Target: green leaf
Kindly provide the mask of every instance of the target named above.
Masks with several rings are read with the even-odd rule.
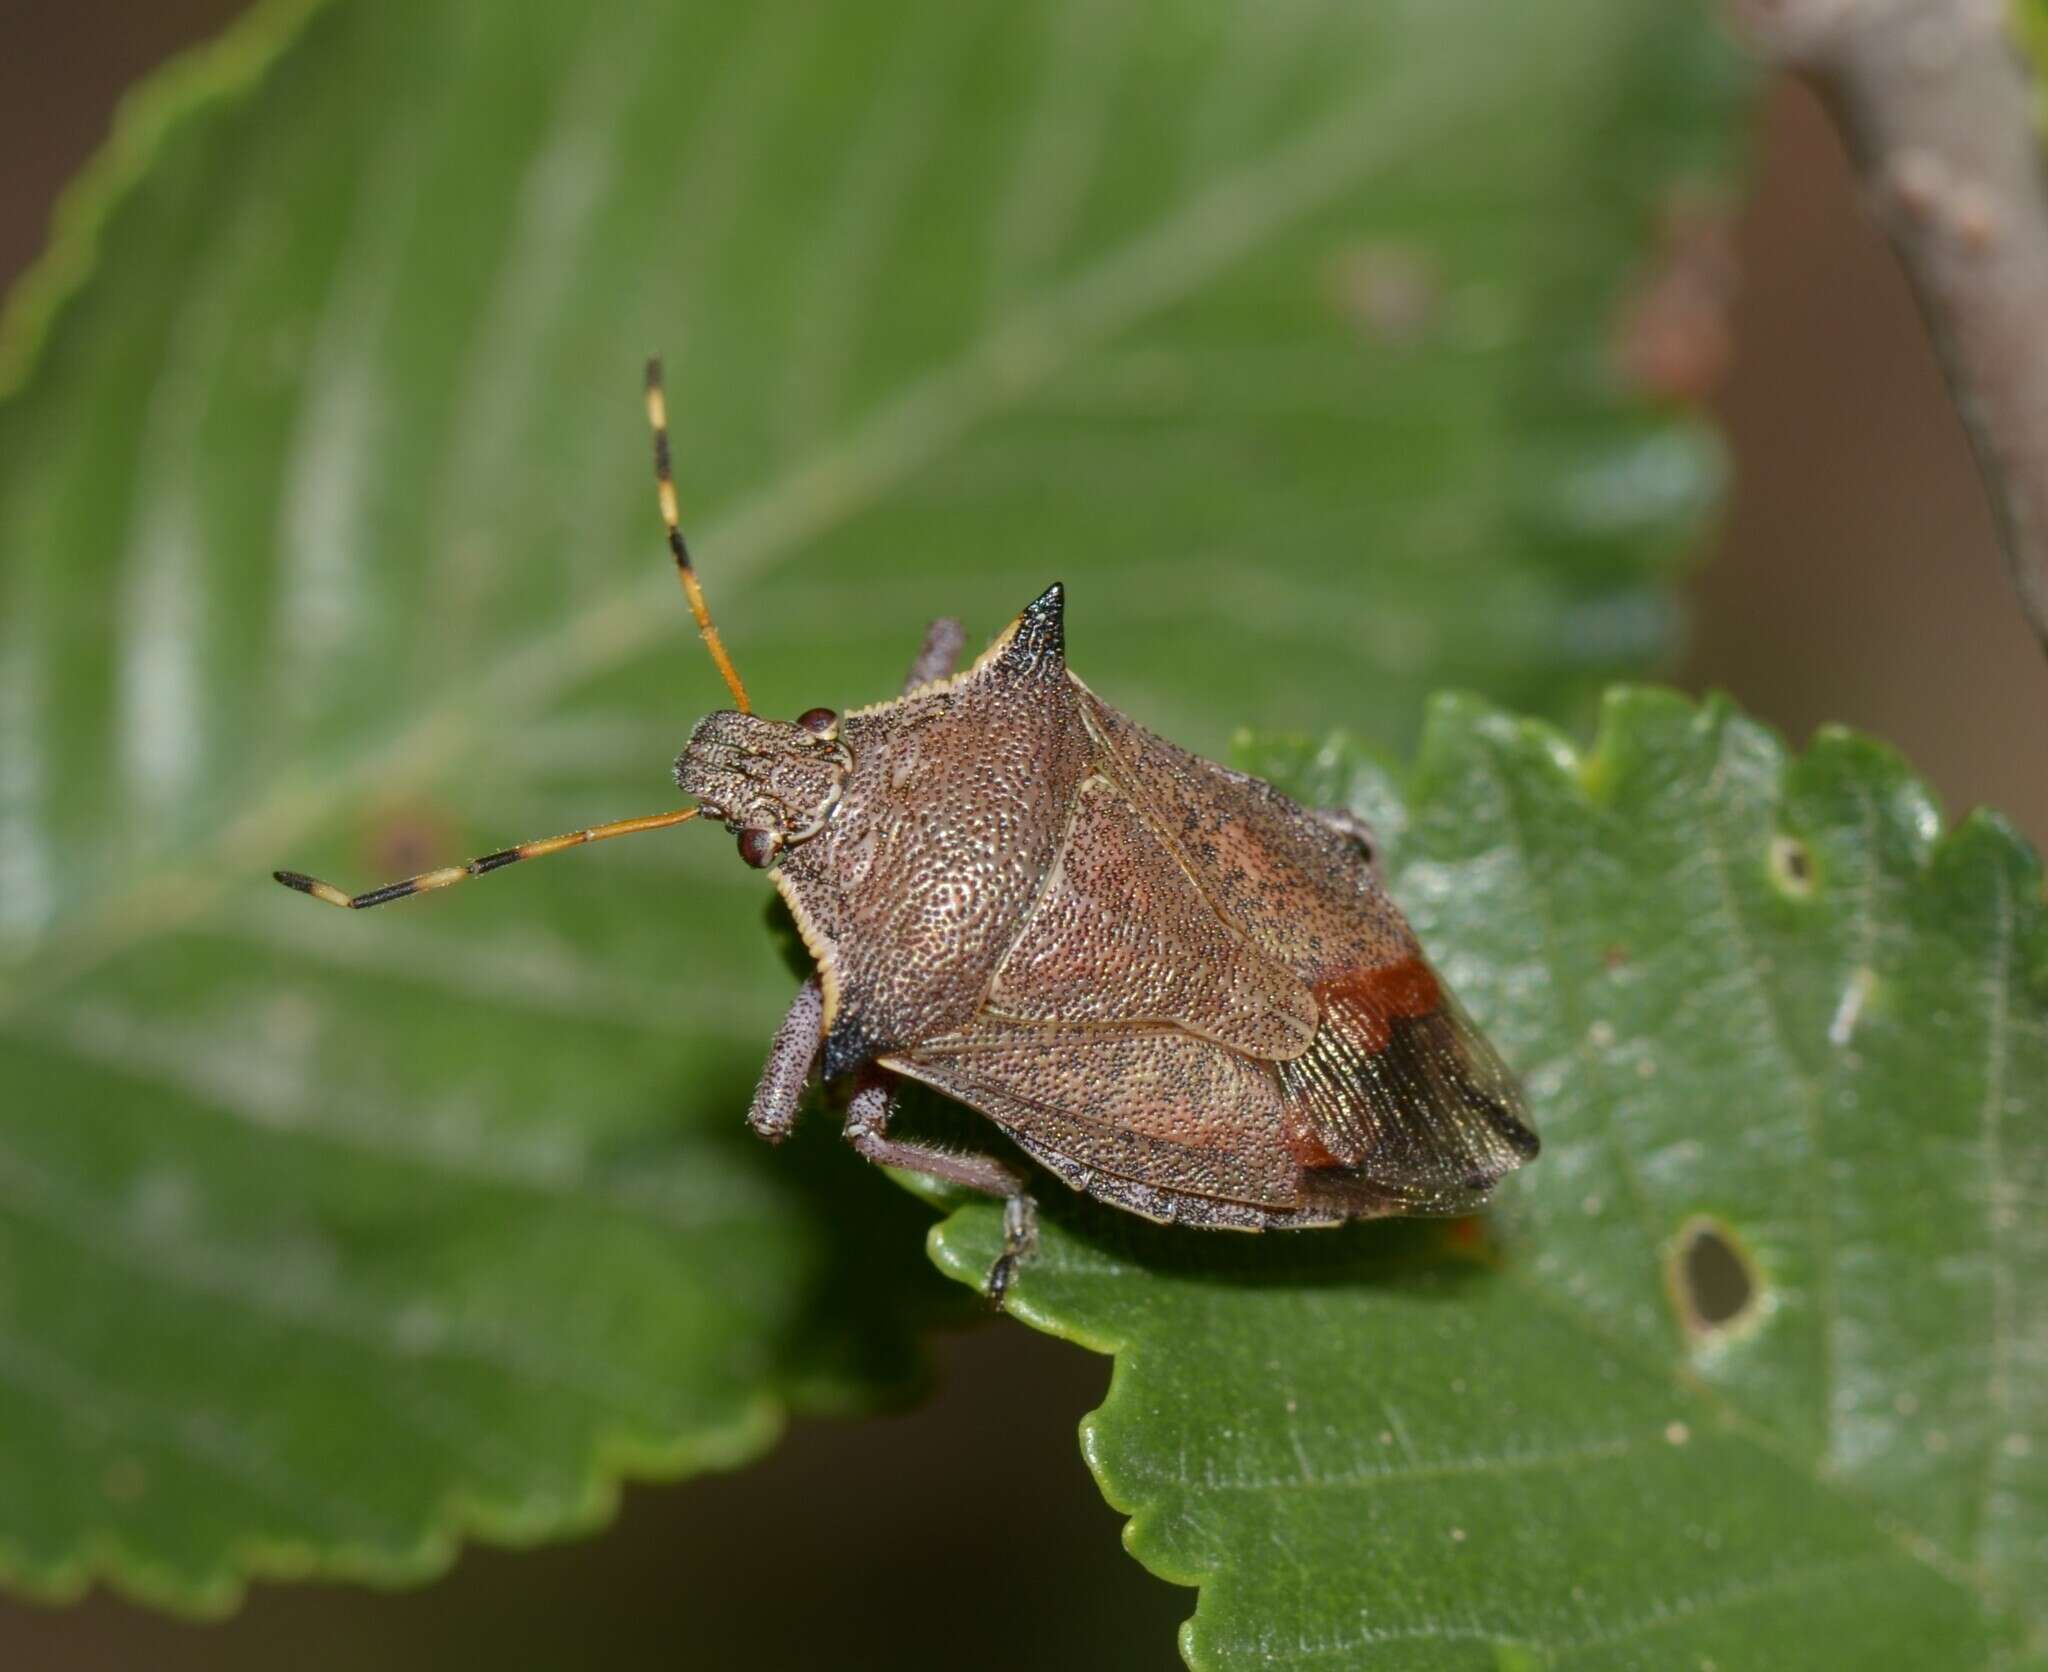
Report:
[[[2034,116],[2044,136],[2048,138],[2048,0],[2012,0],[2006,14],[2019,52],[2034,75]]]
[[[95,1574],[184,1605],[224,1605],[246,1572],[429,1573],[464,1529],[526,1539],[592,1523],[620,1471],[727,1464],[763,1446],[789,1403],[861,1405],[902,1385],[916,1286],[889,1264],[911,1206],[832,1147],[807,1162],[749,1147],[736,1119],[791,983],[759,925],[763,887],[709,831],[643,838],[360,919],[315,910],[267,881],[279,864],[364,882],[672,801],[667,766],[695,713],[719,700],[657,541],[636,385],[645,352],[666,349],[688,523],[729,642],[770,713],[885,695],[933,613],[991,632],[1053,577],[1072,584],[1075,655],[1118,701],[1202,747],[1234,723],[1359,714],[1400,740],[1447,676],[1553,715],[1668,644],[1669,577],[1714,482],[1711,447],[1628,388],[1610,344],[1663,201],[1722,174],[1738,77],[1704,10],[1650,15],[1628,0],[1254,4],[1249,0],[890,0],[858,6],[335,0],[259,7],[227,40],[138,93],[0,330],[0,936],[0,1562],[28,1588],[66,1594]]]
[[[1374,1225],[1253,1240],[1147,1226],[1055,1196],[1041,1254],[1020,1274],[1010,1305],[1028,1323],[1117,1356],[1108,1402],[1084,1423],[1083,1450],[1146,1566],[1203,1591],[1182,1645],[1194,1666],[1997,1666],[2048,1652],[2048,1417],[2048,921],[2038,860],[2005,825],[1978,812],[1944,835],[1926,789],[1877,744],[1830,731],[1800,760],[1729,706],[1636,691],[1611,698],[1592,754],[1469,699],[1436,706],[1415,772],[1401,784],[1348,744],[1247,743],[1243,762],[1314,801],[1349,804],[1381,819],[1393,890],[1436,959],[1525,1081],[1545,1147],[1484,1223]],[[976,1282],[998,1243],[994,1213],[962,1209],[934,1235],[943,1268]]]
[[[2012,0],[2012,21],[2015,34],[2032,70],[2035,86],[2036,119],[2044,139],[2048,141],[2048,0]]]

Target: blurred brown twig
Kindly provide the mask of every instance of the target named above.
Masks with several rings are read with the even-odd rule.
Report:
[[[2048,650],[2048,183],[2033,121],[2032,91],[2001,0],[1734,0],[1736,14],[1759,49],[1815,85],[1843,133],[1875,213],[1890,235],[1935,341],[1989,491],[2015,586],[2037,636]]]

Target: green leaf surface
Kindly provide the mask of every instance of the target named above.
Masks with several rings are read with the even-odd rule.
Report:
[[[59,1594],[100,1573],[159,1599],[221,1605],[247,1572],[428,1573],[463,1529],[525,1539],[592,1522],[619,1471],[726,1463],[760,1448],[789,1404],[858,1404],[903,1384],[913,1208],[830,1145],[807,1161],[750,1149],[736,1119],[791,982],[759,925],[763,887],[708,830],[640,839],[364,918],[322,912],[268,883],[279,864],[361,883],[672,801],[667,762],[718,690],[685,622],[656,534],[636,386],[643,354],[666,350],[688,523],[728,638],[768,712],[882,697],[939,611],[989,633],[1055,576],[1071,583],[1075,656],[1101,689],[1155,725],[1213,749],[1236,722],[1307,724],[1335,711],[1405,739],[1430,684],[1451,677],[1552,715],[1667,644],[1670,566],[1697,534],[1713,450],[1626,387],[1612,342],[1664,201],[1722,174],[1739,78],[1704,9],[1314,0],[888,0],[864,5],[332,1],[271,6],[134,98],[0,335],[0,1077],[0,1569]]]
[[[1054,1194],[1041,1254],[1020,1275],[1009,1307],[1028,1322],[1117,1357],[1108,1401],[1084,1423],[1083,1448],[1140,1561],[1202,1592],[1182,1645],[1194,1667],[2006,1666],[2048,1655],[2048,919],[2037,858],[1996,818],[1976,813],[1945,834],[1926,790],[1878,745],[1828,732],[1800,759],[1728,706],[1641,692],[1613,697],[1592,754],[1470,699],[1436,707],[1414,772],[1399,782],[1348,744],[1247,743],[1242,762],[1316,803],[1350,805],[1380,821],[1394,896],[1527,1087],[1545,1153],[1505,1185],[1488,1220],[1239,1238],[1149,1226]],[[942,1267],[977,1282],[998,1243],[995,1213],[976,1205],[934,1233]]]
[[[2048,142],[2048,0],[2012,0],[2012,19],[2014,31],[2032,70],[2035,89],[2036,120],[2044,140]]]

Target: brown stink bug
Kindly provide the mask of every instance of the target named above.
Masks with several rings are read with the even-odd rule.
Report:
[[[1376,1216],[1466,1213],[1539,1147],[1510,1076],[1433,972],[1378,877],[1371,833],[1349,814],[1305,809],[1263,781],[1200,760],[1146,731],[1096,697],[1065,665],[1062,587],[1049,587],[963,672],[954,672],[964,635],[950,620],[933,625],[899,698],[843,713],[814,708],[790,723],[756,716],[710,619],[678,522],[658,361],[647,377],[661,507],[676,565],[699,628],[738,705],[699,722],[674,770],[695,806],[526,844],[352,897],[302,874],[277,872],[278,881],[338,906],[378,905],[580,843],[711,817],[737,836],[741,858],[770,872],[817,964],[776,1034],[748,1119],[764,1138],[785,1137],[813,1074],[850,1086],[844,1132],[863,1156],[987,1192],[1006,1201],[1006,1246],[988,1281],[998,1299],[1034,1236],[1024,1175],[1008,1161],[901,1140],[888,1131],[898,1081],[920,1080],[987,1116],[1026,1153],[1077,1190],[1152,1219],[1235,1229],[1300,1228]]]

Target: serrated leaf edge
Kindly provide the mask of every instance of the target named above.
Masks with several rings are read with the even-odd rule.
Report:
[[[278,57],[295,42],[306,25],[331,0],[261,0],[214,39],[173,56],[122,95],[106,140],[58,196],[45,246],[0,303],[0,404],[20,393],[29,381],[54,322],[95,273],[102,232],[136,187],[147,178],[158,155],[184,128],[254,92]]]
[[[120,1537],[97,1537],[59,1562],[38,1564],[0,1543],[0,1584],[29,1600],[51,1605],[73,1604],[99,1583],[136,1602],[193,1620],[217,1620],[235,1613],[253,1583],[318,1579],[353,1582],[387,1590],[411,1586],[447,1573],[469,1543],[523,1550],[587,1535],[611,1522],[627,1483],[673,1481],[705,1472],[740,1468],[768,1452],[787,1428],[792,1408],[784,1399],[765,1394],[751,1401],[733,1422],[698,1430],[674,1444],[617,1428],[600,1434],[589,1449],[587,1465],[574,1501],[542,1505],[497,1501],[469,1489],[447,1492],[410,1549],[397,1552],[338,1544],[319,1547],[298,1540],[252,1539],[237,1543],[222,1568],[198,1583],[154,1561]]]

